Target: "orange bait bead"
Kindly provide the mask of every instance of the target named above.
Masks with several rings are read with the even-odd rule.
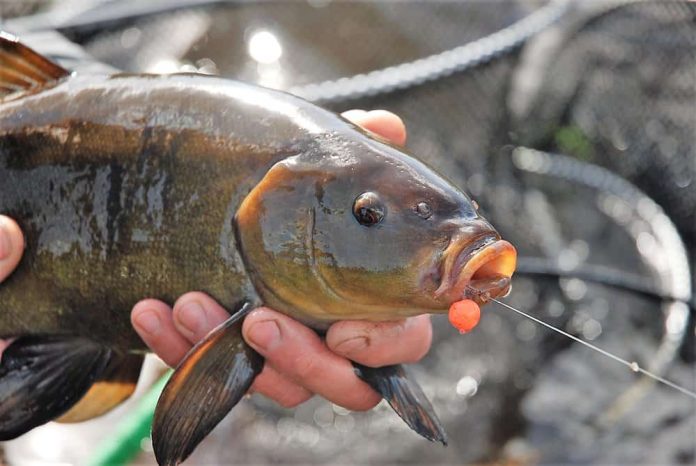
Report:
[[[480,319],[480,308],[478,304],[471,300],[462,300],[452,304],[449,309],[449,313],[448,315],[450,323],[463,334],[467,333],[476,327]]]

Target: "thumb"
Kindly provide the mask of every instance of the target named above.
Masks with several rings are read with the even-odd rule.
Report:
[[[24,239],[20,229],[16,222],[9,218],[4,216],[0,216],[0,282],[6,279],[15,268],[19,262],[24,249]]]

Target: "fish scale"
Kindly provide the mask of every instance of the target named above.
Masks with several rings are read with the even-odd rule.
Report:
[[[0,64],[0,210],[16,220],[25,234],[26,251],[17,269],[0,287],[0,336],[17,338],[4,353],[0,369],[0,440],[7,440],[54,418],[77,421],[100,415],[125,399],[135,386],[145,346],[130,326],[130,308],[144,296],[170,302],[191,289],[205,292],[235,314],[199,342],[183,359],[161,395],[153,425],[154,452],[161,465],[179,464],[242,397],[263,367],[263,359],[242,339],[241,326],[247,312],[263,303],[321,332],[340,319],[390,320],[426,313],[443,313],[462,296],[469,281],[494,297],[508,292],[517,254],[480,215],[470,198],[414,157],[386,141],[374,137],[340,117],[289,94],[213,77],[193,74],[85,76],[71,74],[6,35],[0,35],[0,50],[14,57]],[[356,374],[382,395],[409,426],[425,438],[446,443],[446,432],[419,386],[402,366],[369,368],[355,364]],[[36,387],[45,377],[51,377],[50,387]],[[56,358],[55,347],[68,356]]]

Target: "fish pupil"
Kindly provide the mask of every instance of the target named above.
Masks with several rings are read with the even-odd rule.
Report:
[[[375,224],[379,222],[383,216],[380,212],[374,209],[368,208],[361,208],[358,215],[358,220],[361,224],[366,225],[371,225]]]
[[[372,226],[381,222],[384,218],[386,213],[386,209],[380,200],[378,194],[371,192],[366,192],[357,197],[353,206],[353,213],[356,219],[361,225],[368,226]]]
[[[432,209],[428,203],[424,202],[419,202],[416,207],[416,211],[418,215],[425,219],[431,217],[432,213]]]

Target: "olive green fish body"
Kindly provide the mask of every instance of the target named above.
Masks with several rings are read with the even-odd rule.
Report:
[[[181,75],[168,77],[138,76],[74,78],[45,91],[0,104],[0,212],[17,219],[25,235],[27,248],[19,268],[0,288],[0,336],[62,333],[96,337],[104,343],[121,345],[129,349],[143,347],[130,325],[129,311],[140,298],[153,297],[172,302],[185,291],[200,290],[209,293],[230,309],[241,299],[256,299],[236,246],[234,216],[242,200],[274,163],[299,151],[310,135],[299,99],[242,84],[206,77]],[[312,117],[339,120],[330,114],[312,109]]]
[[[179,464],[242,397],[263,368],[263,359],[241,338],[242,321],[252,307],[265,304],[320,331],[340,319],[392,320],[424,313],[445,312],[453,302],[466,298],[482,301],[507,292],[515,265],[516,251],[481,217],[471,199],[417,159],[338,116],[288,94],[219,78],[192,74],[166,75],[75,76],[0,32],[0,212],[17,220],[25,236],[26,250],[17,269],[0,286],[0,338],[15,338],[0,358],[0,440],[8,440],[52,419],[75,422],[97,416],[116,406],[134,391],[145,347],[130,325],[130,309],[145,296],[171,303],[184,292],[205,291],[234,314],[189,351],[162,392],[153,423],[153,446],[160,465]],[[410,427],[428,439],[446,443],[446,434],[424,393],[402,367],[369,368],[355,364],[356,374],[384,397]]]

